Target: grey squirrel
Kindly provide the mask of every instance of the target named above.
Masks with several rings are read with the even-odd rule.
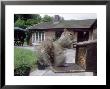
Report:
[[[42,68],[40,69],[45,69],[45,67],[52,66],[61,66],[65,64],[65,58],[64,51],[66,48],[70,48],[74,41],[74,33],[69,31],[66,29],[64,29],[64,31],[61,35],[61,36],[58,40],[54,41],[52,39],[48,39],[42,42],[40,47],[39,48],[37,52],[38,56],[37,65],[38,65],[38,69]]]

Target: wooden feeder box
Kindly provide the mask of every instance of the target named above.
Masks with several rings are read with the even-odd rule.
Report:
[[[77,64],[83,68],[84,70],[85,68],[85,71],[93,72],[95,76],[96,74],[97,76],[97,41],[95,40],[89,40],[91,41],[86,41],[77,43],[76,46],[76,60],[75,58],[76,64]]]

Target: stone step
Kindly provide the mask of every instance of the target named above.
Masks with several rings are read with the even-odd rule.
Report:
[[[56,73],[49,69],[41,70],[36,69],[36,70],[30,73],[30,76],[93,76],[93,72],[81,72],[67,73]]]
[[[55,66],[52,68],[53,72],[58,73],[68,73],[81,72],[85,72],[85,69],[84,69],[78,65],[74,63],[67,63],[63,66],[59,66],[57,67]]]

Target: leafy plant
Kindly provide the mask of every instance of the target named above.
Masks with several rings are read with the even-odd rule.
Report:
[[[17,27],[26,28],[25,22],[26,21],[19,18],[20,19],[16,20],[15,25]]]
[[[30,67],[26,66],[28,65],[23,65],[23,64],[18,68],[14,69],[14,75],[17,76],[28,76],[30,72]]]
[[[47,15],[46,15],[42,18],[42,22],[51,22],[52,21],[52,17],[51,17]]]
[[[15,74],[19,75],[17,74],[22,75],[25,73],[26,69],[30,71],[30,69],[32,69],[36,67],[37,55],[32,51],[27,49],[19,48],[15,48],[14,51],[14,70],[16,73]]]

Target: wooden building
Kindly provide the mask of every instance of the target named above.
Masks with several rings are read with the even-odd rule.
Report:
[[[80,42],[90,40],[96,39],[97,35],[96,36],[97,26],[97,19],[89,19],[85,20],[63,20],[59,21],[57,20],[50,22],[46,22],[37,24],[33,26],[26,28],[31,34],[30,41],[31,44],[38,44],[47,39],[48,37],[54,39],[54,40],[60,37],[62,33],[65,28],[74,33],[75,37],[75,39],[73,39],[77,42]]]

